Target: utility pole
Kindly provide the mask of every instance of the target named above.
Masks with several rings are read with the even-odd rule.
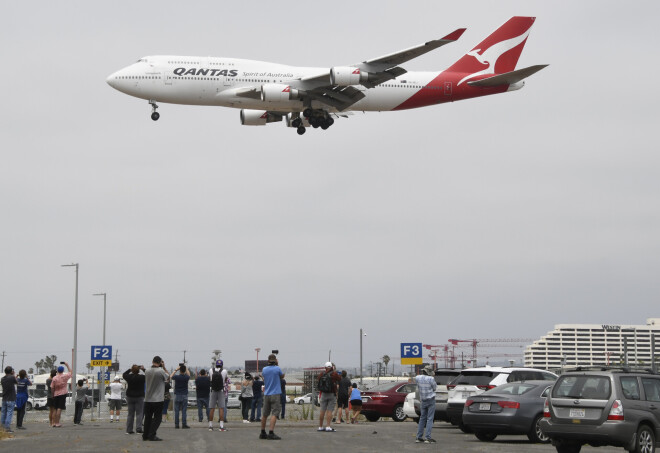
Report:
[[[184,350],[183,353],[184,353],[183,362],[184,364],[188,363],[186,361],[186,350]]]
[[[4,372],[4,361],[6,354],[6,353],[4,350],[2,353],[2,369]]]

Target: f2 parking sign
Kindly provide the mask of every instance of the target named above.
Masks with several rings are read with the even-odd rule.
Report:
[[[93,367],[103,367],[112,365],[112,346],[102,345],[104,346],[91,346],[91,361],[90,365]]]
[[[401,365],[415,365],[423,363],[422,352],[422,343],[401,343]]]

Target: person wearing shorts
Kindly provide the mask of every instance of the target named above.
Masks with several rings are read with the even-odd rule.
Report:
[[[341,373],[341,379],[338,385],[337,401],[338,415],[338,423],[342,423],[342,417],[344,411],[345,416],[343,419],[344,423],[349,423],[349,403],[349,391],[351,387],[351,382],[347,375],[347,371],[343,370]]]
[[[334,365],[330,362],[325,362],[325,370],[317,377],[317,387],[321,390],[320,403],[320,410],[318,431],[323,431],[334,432],[335,430],[331,426],[332,413],[337,399],[337,384],[340,380],[338,373],[336,373]],[[332,382],[331,389],[323,390],[321,383],[321,380],[328,374]],[[326,426],[324,429],[324,420],[326,422]]]
[[[57,373],[51,382],[51,389],[53,396],[53,405],[55,409],[52,426],[57,428],[61,427],[60,420],[62,411],[66,409],[66,400],[68,389],[67,384],[72,375],[71,374],[71,370],[68,363],[64,363],[68,371],[67,373],[64,373],[64,367],[60,365],[57,369]]]
[[[357,384],[353,382],[350,397],[350,404],[352,408],[353,414],[351,418],[351,423],[356,425],[357,419],[361,411],[362,406],[361,391],[357,388]]]
[[[46,380],[47,396],[47,404],[46,404],[49,409],[49,426],[52,427],[55,410],[52,391],[51,386],[52,379],[56,376],[57,372],[54,368],[50,373],[50,378]]]
[[[218,431],[228,431],[224,426],[224,416],[226,409],[226,390],[229,383],[230,383],[227,372],[223,367],[223,360],[217,360],[216,365],[210,372],[210,381],[211,389],[209,401],[209,431],[213,431],[213,419],[216,406],[219,410],[219,426]]]
[[[264,403],[261,424],[261,432],[259,438],[262,439],[277,440],[282,439],[274,433],[274,429],[277,419],[280,414],[282,409],[281,402],[281,397],[282,391],[281,380],[284,376],[284,374],[278,365],[277,355],[271,353],[268,358],[268,366],[264,367],[262,371],[264,379]],[[265,430],[268,417],[269,419],[269,433],[267,434]]]
[[[116,421],[119,422],[119,415],[121,410],[122,404],[122,391],[123,387],[120,381],[120,376],[115,376],[113,383],[109,385],[111,393],[108,400],[108,404],[110,415],[110,422],[113,423],[113,417],[116,416]]]

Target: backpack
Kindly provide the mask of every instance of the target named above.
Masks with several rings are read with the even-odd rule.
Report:
[[[334,392],[333,387],[333,382],[331,374],[331,372],[327,372],[329,373],[325,373],[320,377],[319,382],[319,390],[324,393],[332,393]]]
[[[224,380],[222,374],[222,369],[216,369],[214,368],[213,370],[211,382],[211,388],[212,390],[218,392],[216,391],[224,390]]]

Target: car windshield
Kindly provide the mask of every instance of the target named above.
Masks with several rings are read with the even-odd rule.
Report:
[[[604,400],[608,400],[611,393],[611,386],[610,379],[606,376],[584,375],[574,376],[576,375],[566,375],[560,377],[554,386],[551,394],[555,398],[595,399]]]
[[[510,384],[505,384],[485,392],[484,391],[484,395],[496,394],[501,395],[521,395],[537,387],[538,386],[534,384],[524,383],[514,383]]]
[[[395,382],[389,382],[387,383],[381,384],[374,387],[368,390],[368,391],[373,392],[383,392],[387,391],[391,389],[401,383]]]
[[[493,379],[495,377],[501,373],[489,371],[466,371],[461,373],[458,377],[451,382],[452,385],[486,385],[490,383]]]

